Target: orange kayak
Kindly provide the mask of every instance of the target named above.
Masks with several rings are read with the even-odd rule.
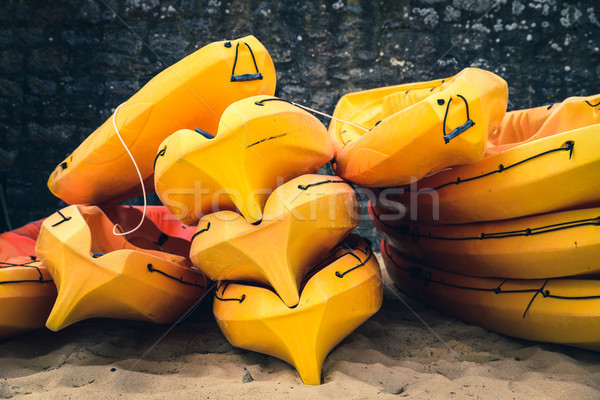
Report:
[[[191,266],[188,260],[190,246],[174,246],[171,250],[179,248],[178,254],[168,253],[164,248],[182,238],[161,238],[162,232],[155,224],[148,224],[126,237],[113,234],[114,222],[97,206],[67,206],[46,219],[42,226],[36,248],[39,256],[54,278],[58,291],[58,297],[45,326],[56,331],[83,319],[98,317],[127,319],[170,324],[179,318],[204,294],[208,281],[201,272]],[[119,211],[134,210],[138,216],[137,210],[126,207]]]
[[[43,327],[56,298],[56,287],[47,269],[36,257],[35,246],[41,224],[43,220],[39,220],[12,231],[0,234],[0,340],[16,334],[38,329]]]
[[[332,158],[333,152],[326,128],[316,117],[293,104],[271,96],[253,96],[233,103],[224,111],[215,138],[192,130],[179,130],[162,142],[156,154],[155,169],[155,185],[157,194],[165,206],[184,223],[195,225],[202,216],[222,210],[238,210],[250,223],[258,223],[262,218],[263,208],[271,192],[278,186],[300,175],[315,173]]]
[[[334,167],[336,174],[361,186],[382,187],[404,185],[447,167],[479,161],[484,156],[488,135],[495,130],[505,114],[508,98],[508,89],[505,80],[490,72],[474,68],[468,68],[453,77],[431,81],[399,85],[346,94],[337,104],[333,116],[340,120],[333,120],[328,129],[336,151]]]
[[[191,259],[197,267],[213,280],[240,280],[270,285],[289,308],[297,305],[300,298],[299,287],[306,273],[344,239],[360,222],[360,213],[357,196],[352,187],[339,177],[312,174],[298,177],[280,186],[269,196],[264,209],[263,220],[257,224],[251,224],[242,216],[231,211],[221,211],[207,215],[199,221],[191,252]]]
[[[321,371],[322,365],[329,352],[348,335],[379,310],[383,299],[383,289],[379,264],[368,244],[357,235],[350,235],[348,239],[332,250],[302,281],[300,301],[294,308],[287,307],[277,295],[269,288],[254,284],[227,281],[221,282],[215,294],[214,313],[217,323],[228,340],[234,346],[275,356],[293,365],[305,384],[316,385],[321,384]]]
[[[482,277],[496,277],[516,279],[540,279],[600,274],[600,263],[593,261],[600,259],[600,208],[579,209],[517,218],[506,220],[465,224],[443,225],[430,225],[414,222],[407,219],[399,220],[370,204],[369,211],[372,219],[388,244],[396,249],[406,258],[430,266],[456,273]]]
[[[410,213],[415,215],[420,222],[429,223],[460,224],[481,221],[492,221],[597,205],[600,201],[600,141],[600,95],[586,97],[574,97],[545,109],[540,107],[508,113],[496,133],[491,136],[492,144],[487,150],[488,154],[483,160],[471,164],[458,166],[425,178],[408,187],[398,188],[403,192],[392,199],[405,205]]]
[[[398,288],[406,294],[432,307],[459,319],[505,335],[530,340],[563,344],[592,350],[600,352],[600,279],[523,279],[481,278],[447,272],[406,260],[395,250],[382,240],[381,250],[387,271]]]
[[[85,204],[116,203],[141,194],[140,180],[130,158],[115,131],[115,125],[139,167],[148,192],[153,191],[153,169],[154,159],[160,143],[175,131],[186,128],[192,130],[196,128],[215,133],[222,113],[229,105],[238,100],[258,94],[274,95],[276,80],[274,65],[265,47],[252,35],[235,40],[215,42],[205,46],[158,74],[121,106],[69,156],[59,164],[49,177],[48,186],[52,193],[69,204]]]

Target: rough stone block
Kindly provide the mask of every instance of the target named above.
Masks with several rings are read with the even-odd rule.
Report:
[[[24,56],[22,52],[15,50],[11,49],[0,52],[0,72],[5,76],[14,75],[18,75],[22,73],[23,69]]]
[[[57,124],[46,126],[31,122],[27,126],[29,140],[36,142],[54,143],[61,142],[68,142],[70,138],[76,134],[77,130],[76,126],[72,124]]]
[[[26,61],[26,66],[27,70],[34,73],[47,74],[57,74],[64,73],[68,64],[68,56],[63,50],[52,47],[41,47],[43,48],[34,49],[30,54]]]
[[[0,78],[0,96],[6,97],[17,98],[21,98],[23,94],[21,82],[17,81]]]
[[[26,28],[18,28],[14,30],[14,40],[16,45],[20,47],[24,47],[37,46],[43,43],[45,38],[43,30],[39,27],[30,27]]]
[[[3,49],[13,45],[14,41],[13,31],[10,29],[0,29],[0,49]]]
[[[30,93],[35,95],[44,96],[51,96],[56,94],[56,83],[52,80],[47,79],[43,79],[32,76],[28,76],[27,81],[27,87]]]

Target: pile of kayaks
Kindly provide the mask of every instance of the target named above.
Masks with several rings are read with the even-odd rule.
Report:
[[[333,158],[333,147],[326,128],[313,114],[275,96],[275,69],[267,50],[251,35],[242,39],[212,43],[159,74],[115,111],[112,116],[57,166],[47,182],[51,192],[70,205],[37,223],[2,235],[7,239],[0,242],[2,271],[14,292],[4,291],[0,306],[3,337],[44,326],[56,332],[85,318],[117,318],[167,324],[179,321],[214,288],[214,315],[226,338],[236,346],[273,355],[295,365],[304,383],[320,384],[322,364],[332,348],[381,308],[383,293],[380,266],[367,241],[351,233],[361,221],[357,195],[350,183],[339,177],[315,174]],[[144,207],[120,206],[115,203],[154,190],[164,205]]]
[[[588,97],[571,97],[559,104],[509,112],[489,137],[485,157],[480,161],[447,169],[404,186],[380,190],[379,195],[369,206],[369,213],[383,236],[381,251],[389,274],[403,292],[457,318],[503,334],[525,339],[564,344],[600,351],[600,151],[600,95]]]
[[[231,345],[275,356],[293,364],[305,384],[320,384],[322,364],[332,348],[380,309],[384,295],[380,267],[368,242],[352,233],[362,219],[355,184],[375,191],[368,211],[385,238],[380,247],[390,276],[402,291],[459,318],[512,336],[600,349],[600,281],[592,279],[600,273],[600,207],[600,152],[600,96],[568,99],[558,105],[506,113],[508,97],[507,83],[491,72],[469,67],[452,78],[376,89],[344,95],[338,104],[328,131],[318,119],[294,103],[275,97],[275,69],[266,48],[250,35],[241,39],[211,43],[160,73],[122,105],[52,172],[47,185],[53,193],[69,205],[43,220],[0,235],[0,338],[46,326],[54,332],[88,318],[115,318],[161,323],[178,322],[214,289],[214,316]],[[146,207],[115,205],[122,201],[155,190],[163,205]],[[337,176],[317,174],[330,161]]]

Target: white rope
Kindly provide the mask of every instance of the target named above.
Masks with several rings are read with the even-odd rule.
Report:
[[[360,129],[366,132],[370,130],[363,127],[353,123],[339,119],[330,115],[324,113],[299,104],[298,103],[290,102],[292,104],[296,106],[307,110],[312,112],[326,117],[335,120],[352,126]]]
[[[131,159],[134,165],[141,183],[142,190],[143,196],[143,214],[141,219],[139,223],[136,227],[129,231],[120,233],[116,231],[118,224],[115,224],[113,228],[113,234],[119,236],[124,236],[134,232],[141,227],[144,221],[146,214],[147,205],[146,194],[144,183],[141,173],[137,164],[132,154],[128,148],[118,130],[116,123],[116,116],[119,109],[125,103],[121,103],[115,110],[112,117],[113,126],[117,135],[121,142]]]

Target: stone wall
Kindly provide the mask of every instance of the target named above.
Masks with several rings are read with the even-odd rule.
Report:
[[[0,22],[0,182],[6,189],[6,199],[13,227],[54,212],[61,204],[46,188],[46,177],[61,160],[111,114],[112,110],[161,70],[209,42],[253,34],[265,44],[275,62],[278,78],[277,95],[331,114],[339,97],[349,91],[450,76],[469,66],[482,67],[495,72],[508,81],[510,88],[510,108],[515,109],[555,102],[572,95],[588,95],[600,92],[600,3],[594,0],[564,2],[556,0],[388,0],[384,1],[350,0],[301,2],[200,0],[57,0],[49,1],[3,0]],[[368,224],[361,229],[373,231]]]

